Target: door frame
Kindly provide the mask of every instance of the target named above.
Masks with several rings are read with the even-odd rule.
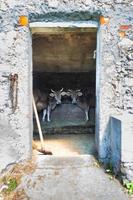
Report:
[[[96,54],[96,95],[96,102],[95,121],[95,141],[96,151],[99,152],[100,144],[99,137],[100,139],[100,130],[99,132],[100,126],[100,81],[101,73],[100,75],[101,61],[100,57],[101,47],[101,33],[100,26],[98,21],[94,21],[88,20],[90,21],[82,21],[58,22],[31,22],[29,25],[31,33],[31,38],[34,33],[57,33],[66,31],[71,29],[73,31],[78,31],[75,29],[82,29],[82,31],[86,31],[92,29],[92,30],[95,29],[97,30],[97,37]],[[33,64],[31,60],[31,62],[32,68],[33,70]]]

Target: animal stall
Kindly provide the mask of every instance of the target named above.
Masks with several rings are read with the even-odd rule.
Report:
[[[80,30],[73,32],[67,32],[49,33],[33,34],[33,90],[41,124],[42,130],[45,135],[50,134],[90,134],[88,133],[95,134],[95,84],[96,80],[95,76],[96,66],[95,51],[96,47],[96,31],[90,29],[90,30],[83,32]],[[34,138],[37,134],[37,129],[35,121],[33,116],[34,126]]]

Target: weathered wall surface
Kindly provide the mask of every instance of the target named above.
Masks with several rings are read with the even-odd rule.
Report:
[[[9,122],[3,118],[0,118],[0,159],[0,172],[7,167],[7,165],[14,163],[17,161],[19,161],[21,158],[21,156],[18,151],[19,145],[20,144],[16,142],[19,142],[19,137],[14,131],[11,126]]]
[[[33,35],[32,45],[33,47],[33,70],[39,72],[86,72],[90,71],[95,70],[95,60],[93,57],[94,52],[96,49],[96,29],[91,32],[84,33],[86,32],[76,33],[63,33],[49,34],[51,33],[45,34],[39,34]]]
[[[10,137],[10,143],[8,143],[9,137],[7,133],[6,141],[7,139],[6,145],[8,150],[11,143],[15,146],[17,145],[16,151],[20,158],[22,159],[26,158],[30,156],[31,146],[31,134],[32,130],[31,117],[32,112],[31,107],[31,76],[30,59],[29,61],[31,43],[30,36],[30,30],[26,27],[16,27],[17,17],[20,13],[20,9],[23,3],[19,2],[14,2],[10,3],[7,1],[1,1],[0,4],[0,53],[0,96],[0,119],[8,122],[9,124],[10,130],[13,137]],[[10,82],[7,77],[3,77],[3,75],[7,76],[11,73],[13,74],[18,73],[18,104],[15,113],[12,112],[11,104],[10,91]],[[5,158],[7,155],[7,151],[3,151],[2,153]],[[11,157],[13,162],[15,161],[14,156],[11,156],[9,162],[11,162]],[[13,138],[17,138],[16,140]]]
[[[124,115],[127,113],[133,114],[133,82],[132,84],[133,76],[133,40],[132,29],[128,28],[126,31],[126,35],[123,39],[118,34],[121,25],[133,25],[133,17],[132,13],[133,9],[133,5],[132,0],[110,0],[112,1],[104,0],[81,0],[73,1],[51,0],[47,1],[39,0],[40,1],[33,0],[29,1],[15,0],[11,1],[7,0],[1,0],[0,5],[0,79],[1,83],[0,88],[0,94],[2,98],[0,98],[0,115],[4,116],[9,121],[12,128],[19,137],[18,151],[24,159],[30,154],[30,140],[32,127],[31,126],[31,79],[31,39],[29,27],[24,27],[18,26],[18,20],[20,15],[27,15],[30,22],[43,21],[65,21],[98,20],[100,15],[103,15],[110,18],[108,25],[101,25],[99,29],[99,52],[100,57],[98,60],[99,64],[97,70],[97,84],[98,110],[97,115],[98,119],[97,126],[98,131],[97,134],[97,145],[99,156],[102,160],[108,160],[111,154],[110,145],[110,116],[119,114]],[[5,78],[2,77],[3,73],[3,68],[8,70],[6,74],[9,74],[9,71],[13,73],[18,73],[19,77],[18,90],[18,108],[14,114],[11,114],[11,111],[9,95],[9,81]],[[133,140],[133,131],[132,127],[128,127],[131,132],[130,136]],[[130,160],[130,164],[133,163],[133,160]]]

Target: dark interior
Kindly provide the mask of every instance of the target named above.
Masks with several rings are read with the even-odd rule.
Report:
[[[33,36],[33,88],[39,88],[41,91],[46,90],[50,91],[50,89],[56,90],[60,90],[62,87],[65,92],[69,89],[81,89],[81,91],[92,90],[91,93],[95,93],[95,82],[96,62],[94,56],[94,52],[96,48],[96,31],[90,29],[90,32],[82,32],[82,30],[78,30],[78,32],[70,32],[35,34]],[[39,113],[42,129],[45,134],[52,134],[59,133],[63,134],[68,133],[95,133],[95,108],[90,110],[90,119],[87,121],[85,121],[85,116],[84,111],[77,106],[72,104],[69,97],[63,96],[62,99],[62,104],[58,106],[52,111],[51,116],[51,122],[41,122],[42,112]],[[34,132],[37,132],[36,122],[34,124]]]

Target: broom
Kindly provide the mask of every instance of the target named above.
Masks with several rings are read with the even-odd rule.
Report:
[[[41,145],[41,149],[37,149],[37,151],[38,151],[45,155],[52,155],[52,152],[45,150],[44,145],[44,141],[41,127],[39,119],[37,110],[34,98],[34,96],[32,96],[33,109],[34,109],[35,116],[38,129],[40,139]]]

